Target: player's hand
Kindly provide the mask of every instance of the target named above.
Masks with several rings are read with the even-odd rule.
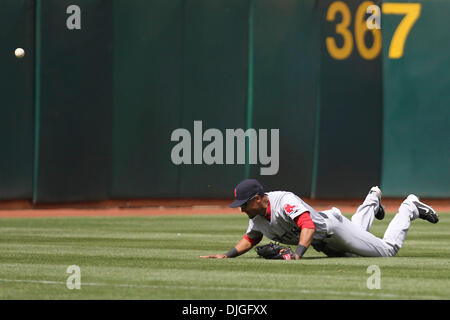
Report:
[[[200,256],[200,258],[214,258],[221,259],[226,258],[228,257],[224,254],[214,254],[216,255],[212,255]]]
[[[299,255],[295,253],[294,252],[294,256],[295,260],[299,260],[301,259]],[[281,254],[283,254],[284,252],[288,252],[287,251],[286,249],[282,249],[278,252]]]

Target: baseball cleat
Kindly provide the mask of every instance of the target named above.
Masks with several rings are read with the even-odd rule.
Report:
[[[413,194],[411,194],[406,198],[409,200],[413,202],[413,203],[417,208],[419,212],[419,218],[426,220],[432,223],[437,223],[439,220],[438,214],[435,211],[431,206],[427,205],[420,201],[418,197]]]
[[[381,197],[382,193],[380,188],[377,186],[373,186],[375,187],[372,187],[369,193],[373,193],[376,194],[379,200],[379,206],[378,210],[375,214],[375,218],[379,220],[380,220],[384,219],[385,215],[385,211],[383,206],[381,204]]]
[[[381,196],[382,194],[381,189],[377,186],[373,186],[375,187],[372,187],[369,193],[375,193],[377,196],[379,200],[381,200]]]
[[[380,220],[384,219],[385,215],[385,211],[383,206],[382,206],[380,202],[379,208],[376,214],[375,213],[375,218],[379,220]]]

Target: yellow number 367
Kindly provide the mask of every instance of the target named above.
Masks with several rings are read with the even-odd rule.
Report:
[[[351,11],[345,2],[341,1],[331,2],[331,4],[328,9],[326,17],[327,21],[331,22],[335,22],[338,12],[342,18],[340,22],[336,24],[335,32],[343,38],[342,46],[338,46],[334,37],[326,37],[326,44],[327,50],[333,59],[342,60],[347,59],[351,54],[353,50],[353,35],[349,28],[351,21]],[[389,58],[396,59],[403,57],[404,44],[411,29],[419,17],[421,10],[421,3],[383,3],[382,8],[383,14],[388,14],[405,15],[398,27],[395,31],[389,47]],[[360,4],[355,14],[354,35],[356,46],[361,57],[367,60],[375,59],[380,54],[382,43],[381,30],[375,28],[369,29],[365,20],[365,16],[367,8],[375,4],[371,1],[365,1]],[[371,31],[373,40],[371,47],[366,47],[365,34]]]

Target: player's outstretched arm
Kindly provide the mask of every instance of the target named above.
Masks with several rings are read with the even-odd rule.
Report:
[[[250,250],[253,246],[249,241],[244,238],[242,238],[236,245],[236,246],[224,254],[217,254],[202,256],[199,257],[201,258],[230,258],[238,256],[243,254]]]
[[[298,246],[295,252],[295,258],[296,260],[300,259],[309,247],[312,241],[315,230],[316,229],[308,228],[303,228],[301,231],[299,242]]]

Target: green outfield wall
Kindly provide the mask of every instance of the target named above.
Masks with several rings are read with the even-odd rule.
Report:
[[[380,31],[366,32],[366,27],[363,21],[366,5],[361,5],[361,1],[338,2],[334,1],[319,1],[322,32],[320,38],[321,47],[319,105],[317,146],[315,186],[311,191],[315,197],[336,197],[363,196],[367,191],[368,187],[379,184],[381,171],[382,94],[381,53],[375,48],[379,45]],[[372,3],[380,5],[379,1]],[[345,50],[340,48],[350,48]]]
[[[107,199],[109,195],[111,158],[112,76],[112,1],[92,0],[73,1],[69,0],[39,0],[36,14],[38,25],[38,42],[37,62],[39,71],[36,79],[40,97],[36,104],[36,146],[34,176],[34,201],[40,202],[78,201]],[[81,29],[71,29],[67,28],[67,7],[75,4],[81,8]]]
[[[30,0],[3,0],[0,5],[0,94],[1,98],[0,107],[0,200],[19,199],[28,199],[32,197],[33,185],[34,120],[33,116],[34,102],[34,15],[34,2]],[[15,48],[26,48],[26,56],[22,59],[17,59],[14,55]]]
[[[310,194],[313,176],[316,129],[316,118],[319,100],[317,96],[320,79],[320,15],[318,5],[313,1],[285,1],[282,6],[279,1],[269,0],[260,1],[256,0],[253,4],[251,20],[252,36],[249,42],[252,52],[249,61],[251,65],[251,80],[249,89],[252,95],[251,107],[251,117],[247,127],[264,128],[279,128],[279,172],[275,175],[260,175],[260,165],[251,165],[249,176],[258,178],[267,187],[277,190],[290,190],[302,195]]]
[[[113,1],[114,38],[113,57],[113,106],[112,147],[111,196],[121,198],[139,197],[144,198],[152,194],[156,197],[165,197],[176,196],[178,192],[179,170],[170,160],[171,147],[169,142],[172,129],[181,126],[183,41],[184,37],[183,24],[185,7],[182,1],[133,1]]]
[[[402,196],[412,193],[429,197],[450,197],[450,75],[450,35],[446,15],[450,1],[276,0],[5,0],[0,5],[1,28],[0,33],[0,89],[3,97],[0,107],[0,200],[31,199],[37,203],[142,198],[232,198],[234,186],[243,178],[257,178],[270,190],[290,190],[304,197],[327,198],[346,198],[363,197],[372,185],[381,185],[384,196]],[[381,29],[368,29],[367,19],[374,23],[375,11],[366,11],[372,5],[380,9]],[[24,59],[17,59],[13,53],[18,46],[27,50]]]
[[[410,16],[416,18],[404,43],[403,53],[400,58],[389,58],[394,54],[391,50],[395,45],[393,37],[404,14],[383,14],[383,21],[383,104],[384,112],[382,172],[382,186],[386,195],[399,196],[406,192],[419,194],[425,196],[450,197],[450,74],[450,33],[448,15],[450,11],[450,1],[428,0],[426,1],[407,1],[415,4],[415,7],[400,6],[411,4],[404,1],[398,1],[399,7],[390,9],[408,12]],[[399,37],[400,44],[404,38]]]

